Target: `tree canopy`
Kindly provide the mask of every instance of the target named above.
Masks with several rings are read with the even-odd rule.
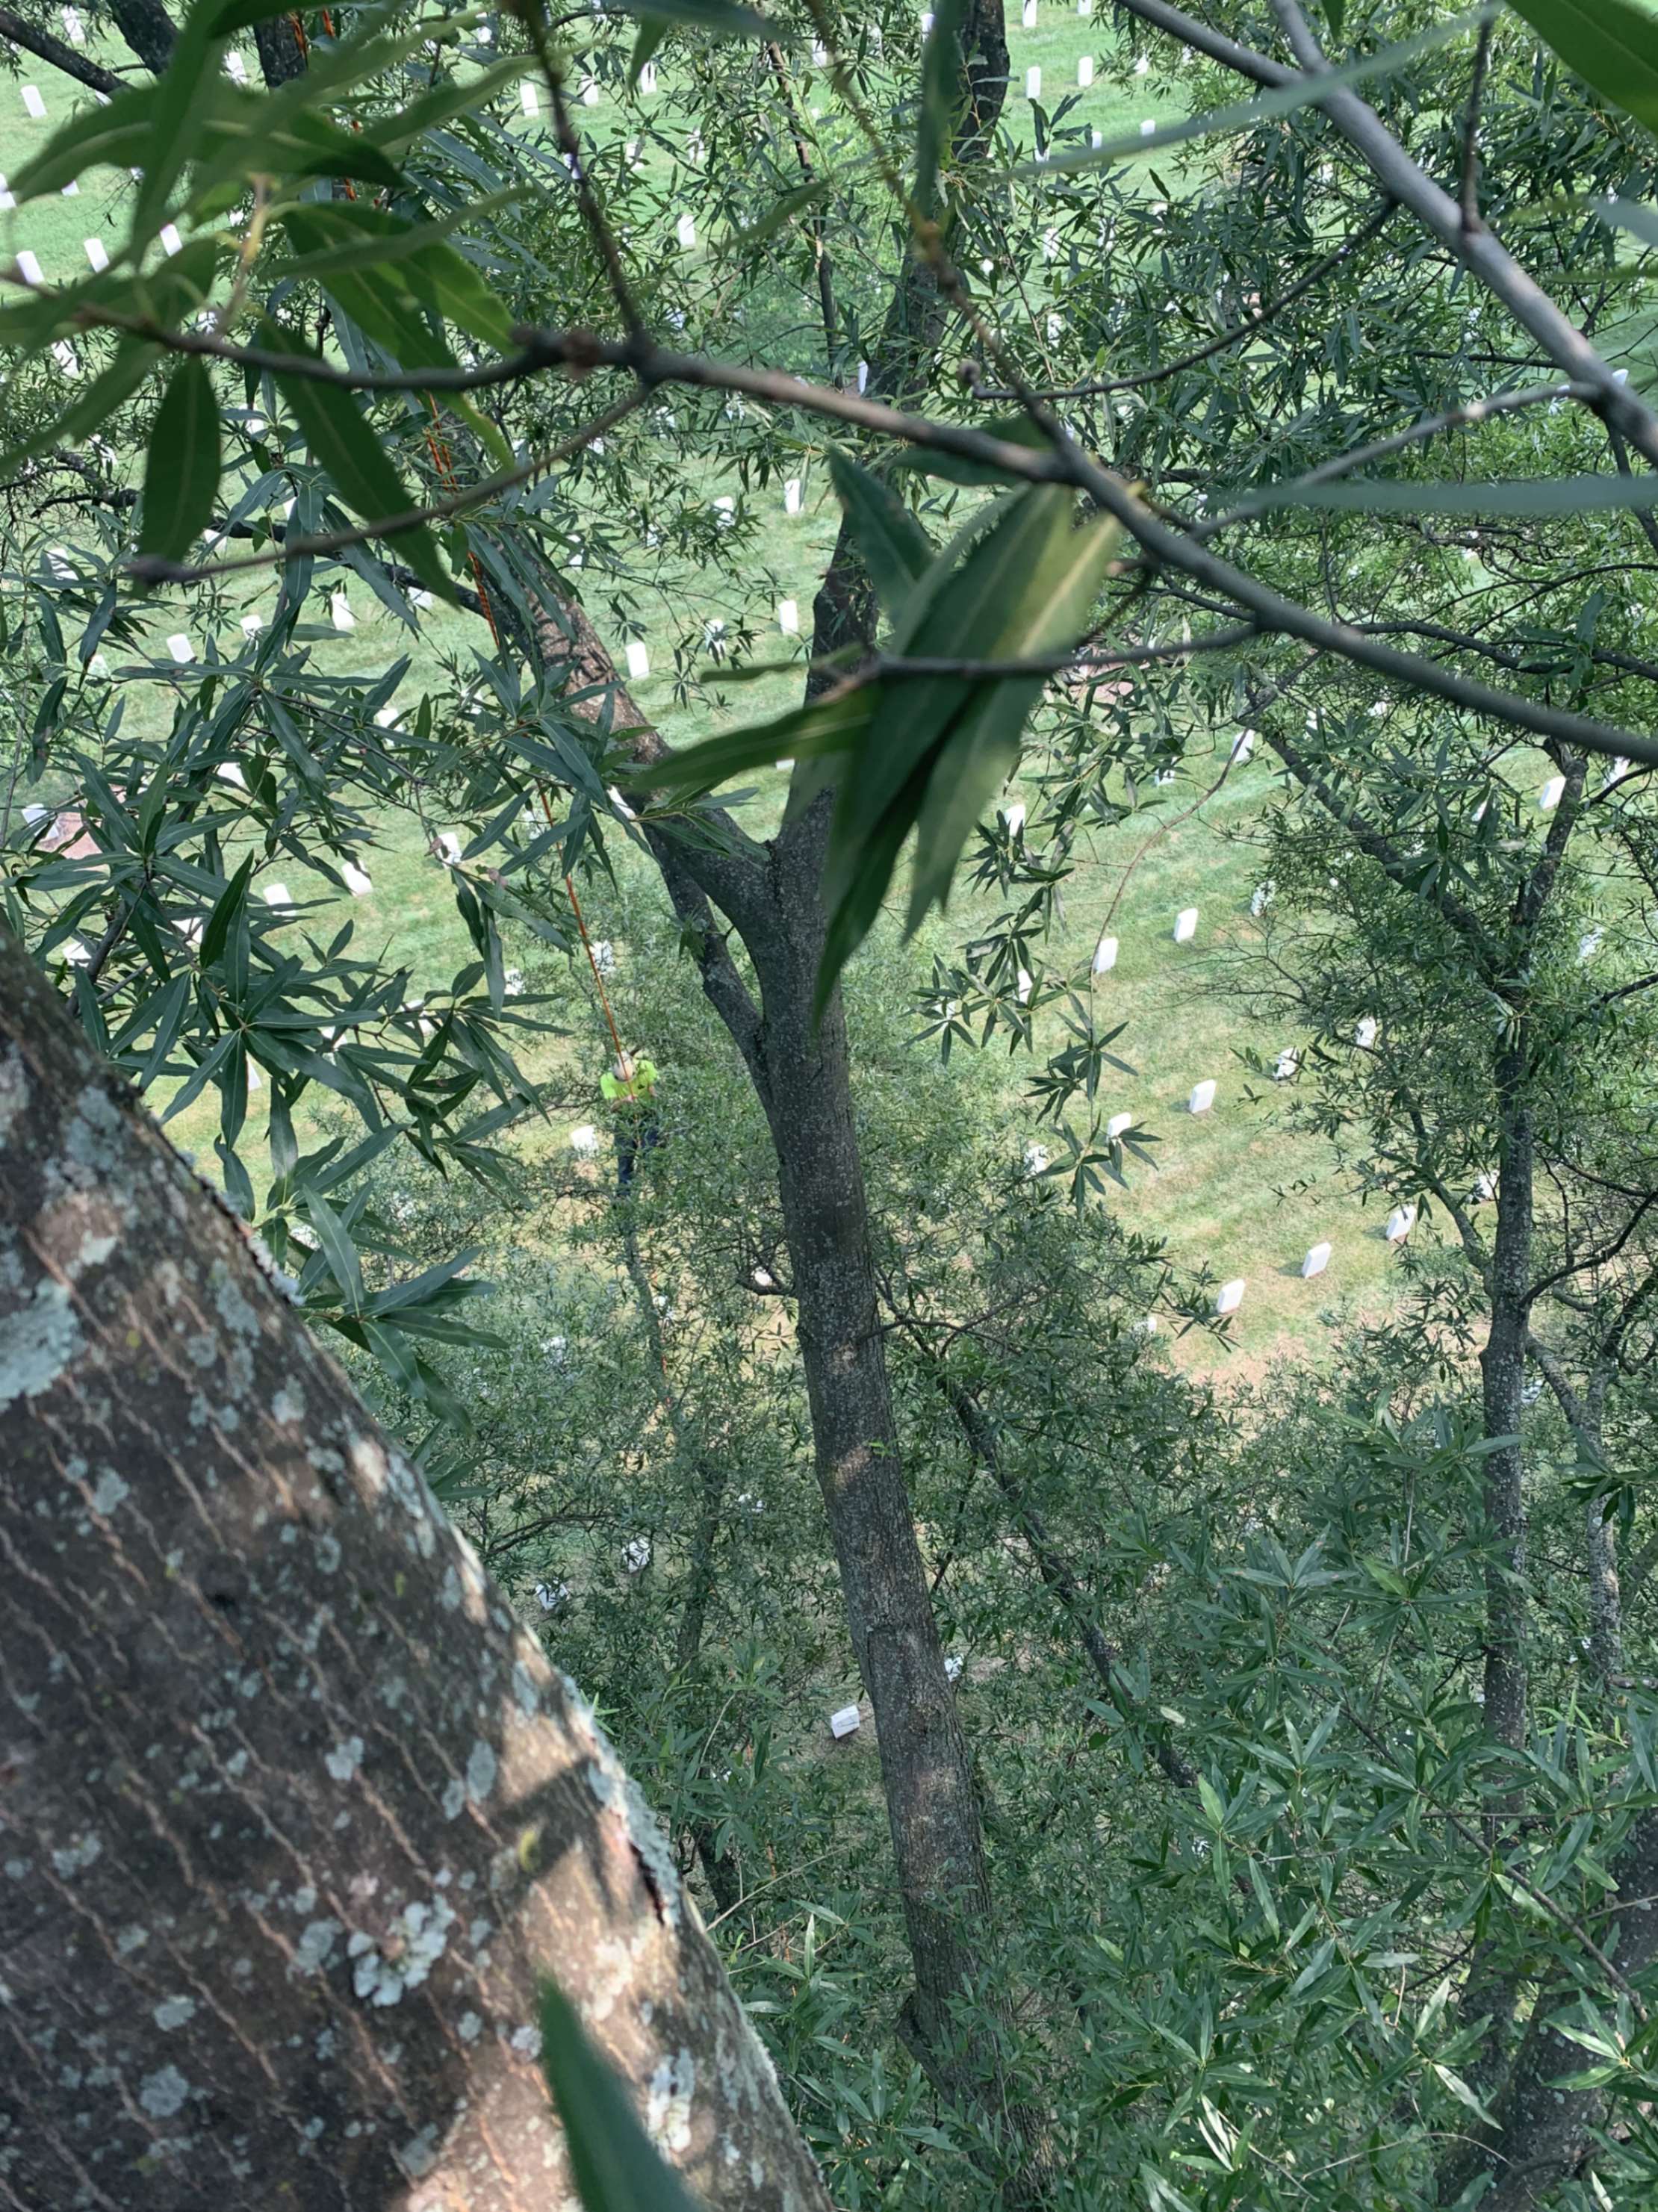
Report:
[[[934,9],[714,0],[459,9],[410,0],[270,16],[236,0],[18,0],[2,104],[0,656],[7,699],[0,1395],[20,1847],[5,1870],[30,2060],[0,2141],[20,2203],[205,2202],[208,2171],[305,2203],[527,2203],[550,2172],[596,2208],[689,2187],[711,2203],[1343,2208],[1633,2204],[1657,2186],[1658,1814],[1649,1505],[1658,1218],[1654,1092],[1658,17],[1648,0],[1436,8],[1295,0],[944,0]],[[328,1713],[239,1750],[231,1659]],[[626,2080],[627,2105],[548,1999],[560,2133],[536,2066],[545,1978]],[[288,1851],[311,1902],[278,1939],[257,1877]],[[155,1736],[165,1787],[140,1739],[170,1668],[207,1671]],[[119,2126],[70,2117],[56,2066],[122,2099]],[[1152,884],[1172,981],[1136,997]],[[449,1881],[507,1900],[474,1926],[462,1960]],[[211,2023],[246,2067],[185,2063]],[[379,1989],[428,1984],[404,2037]],[[526,1813],[483,1810],[512,1756]]]

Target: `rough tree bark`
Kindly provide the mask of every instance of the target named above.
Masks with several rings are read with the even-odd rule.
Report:
[[[554,1973],[628,2081],[655,2140],[712,2206],[827,2212],[828,2198],[653,1818],[572,1684],[554,1671],[409,1465],[310,1336],[243,1233],[91,1050],[15,943],[0,934],[0,1547],[8,1596],[0,1626],[0,2203],[27,2212],[531,2212],[568,2201],[567,2160],[537,2066],[537,1980]]]

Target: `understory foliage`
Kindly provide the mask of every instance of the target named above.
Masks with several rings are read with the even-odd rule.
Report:
[[[0,309],[5,916],[101,1051],[185,1137],[556,1661],[592,1698],[657,1809],[840,2205],[1143,2204],[1151,2212],[1637,2204],[1658,2190],[1658,1711],[1648,1470],[1658,1411],[1658,1134],[1653,1127],[1658,535],[1651,331],[1658,40],[1645,0],[1443,15],[1425,6],[1101,5],[1098,69],[1123,136],[1011,82],[1000,8],[908,10],[674,0],[641,14],[337,8],[256,86],[225,71],[258,10],[197,0],[155,75],[121,45],[122,10],[83,9],[115,82],[9,179],[17,230],[72,184],[108,213],[106,269],[41,282],[19,261]],[[1218,988],[1297,1047],[1247,1054],[1255,1092],[1411,1232],[1383,1310],[1347,1313],[1333,1357],[1236,1377],[1186,1353],[1224,1325],[1211,1279],[1118,1219],[1114,1193],[1153,1171],[1156,1131],[1109,1127],[1112,1072],[1157,1062],[1157,1037],[1122,1034],[1066,903],[1110,830],[1160,834],[1253,751],[1279,773],[1236,834],[1258,864],[1251,932]],[[919,2032],[877,1731],[828,1729],[864,1692],[799,1311],[814,1245],[787,1215],[786,1108],[763,1084],[779,1033],[835,1036],[845,1003],[855,1182],[926,1589],[963,1735],[993,1906],[941,2037]],[[760,520],[799,479],[829,482],[844,521],[809,644],[779,633]],[[780,1004],[736,872],[781,876],[810,850],[794,1001]],[[592,1079],[627,1043],[668,1070],[629,1181]],[[362,878],[445,884],[453,929],[353,923]],[[408,651],[366,670],[341,643],[340,592],[402,624]],[[646,637],[671,699],[648,720],[627,687],[625,651]]]

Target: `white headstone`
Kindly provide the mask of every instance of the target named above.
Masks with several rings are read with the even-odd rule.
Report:
[[[1042,71],[1040,66],[1032,66],[1027,69],[1025,94],[1028,100],[1034,102],[1040,99],[1042,89]]]
[[[594,1125],[579,1125],[571,1131],[569,1141],[570,1148],[579,1158],[590,1158],[597,1155],[600,1147],[598,1133]]]
[[[588,107],[595,107],[600,101],[600,90],[596,80],[589,77],[583,83],[580,97],[582,105]]]
[[[1581,936],[1578,945],[1578,957],[1581,963],[1592,958],[1599,950],[1604,937],[1604,930],[1599,927]]]
[[[784,489],[785,513],[793,516],[801,512],[801,481],[798,477],[786,480]]]
[[[262,614],[256,611],[245,614],[240,619],[240,627],[244,635],[251,638],[258,635],[264,627],[264,618]]]
[[[1092,973],[1096,975],[1108,972],[1114,968],[1118,958],[1119,941],[1116,937],[1102,934],[1096,944],[1091,963]]]
[[[677,225],[677,237],[679,246],[683,250],[690,250],[695,246],[695,229],[693,217],[688,213],[679,216]]]
[[[77,378],[81,372],[79,360],[71,345],[65,340],[60,340],[53,343],[51,350],[59,368],[67,378]]]
[[[19,249],[15,256],[17,266],[27,284],[32,287],[39,287],[43,283],[43,273],[37,257],[28,249]]]
[[[799,625],[797,603],[792,598],[779,601],[777,607],[777,617],[780,631],[787,636],[799,635]]]
[[[1133,1127],[1133,1118],[1132,1112],[1123,1111],[1112,1115],[1108,1121],[1106,1134],[1108,1141],[1114,1142]]]
[[[1037,21],[1037,0],[1023,0],[1022,13],[1023,27],[1027,30],[1035,29]]]
[[[651,1563],[652,1547],[649,1538],[638,1537],[629,1540],[623,1548],[622,1557],[625,1571],[630,1575],[636,1575],[643,1571]]]
[[[1300,1054],[1296,1048],[1285,1048],[1279,1053],[1274,1066],[1273,1079],[1281,1082],[1290,1079],[1296,1075],[1299,1069]]]
[[[372,891],[372,880],[367,872],[349,860],[343,863],[342,872],[347,889],[354,897],[367,896]]]
[[[1091,55],[1084,55],[1079,58],[1078,64],[1077,81],[1079,88],[1086,88],[1092,85],[1094,75],[1094,62]]]
[[[1357,1048],[1362,1050],[1370,1050],[1376,1043],[1378,1025],[1375,1018],[1364,1017],[1357,1023],[1354,1035],[1354,1042]]]
[[[71,44],[78,46],[85,45],[85,32],[82,17],[75,8],[65,6],[60,12],[65,34]]]
[[[1191,1091],[1188,1101],[1188,1111],[1194,1115],[1206,1112],[1212,1107],[1217,1090],[1217,1082],[1213,1079],[1205,1079],[1197,1084]]]
[[[176,664],[186,665],[195,658],[194,647],[187,635],[181,632],[168,636],[166,641],[167,651]]]
[[[1247,1279],[1234,1279],[1221,1285],[1216,1297],[1214,1311],[1217,1316],[1224,1316],[1236,1312],[1241,1305],[1247,1286]]]
[[[922,10],[920,20],[921,35],[924,40],[931,37],[935,20],[933,13],[929,10]]]
[[[1303,1279],[1309,1279],[1321,1273],[1327,1267],[1332,1255],[1332,1244],[1327,1241],[1310,1247],[1304,1258],[1300,1270]]]
[[[1416,1206],[1412,1203],[1398,1206],[1389,1214],[1385,1229],[1386,1239],[1390,1244],[1402,1243],[1411,1233],[1416,1217]]]
[[[626,662],[629,680],[640,684],[649,678],[650,666],[647,649],[642,640],[629,640],[626,649]]]
[[[1538,803],[1540,811],[1552,811],[1559,804],[1565,788],[1565,778],[1556,775],[1546,781],[1540,793]]]
[[[1175,942],[1182,944],[1190,942],[1195,938],[1199,912],[1195,907],[1181,910],[1176,918],[1173,933]]]
[[[234,82],[240,84],[246,82],[246,64],[241,54],[234,51],[227,56],[224,66],[227,72]]]
[[[47,112],[44,99],[39,89],[31,84],[21,87],[21,100],[27,113],[33,119],[45,119]]]
[[[522,112],[525,117],[531,118],[536,117],[539,112],[538,91],[535,84],[526,80],[521,84],[519,95]]]
[[[158,234],[160,241],[167,255],[170,258],[181,252],[183,243],[181,236],[175,225],[169,222],[162,226]]]
[[[343,589],[337,589],[331,595],[331,617],[333,628],[339,632],[351,631],[355,626],[355,618],[349,607],[347,592]]]
[[[1231,744],[1230,757],[1232,763],[1241,764],[1248,761],[1252,754],[1256,740],[1256,732],[1247,730],[1239,734]]]
[[[1023,1156],[1024,1170],[1027,1177],[1036,1178],[1045,1174],[1051,1164],[1051,1156],[1046,1148],[1033,1142],[1025,1144]]]
[[[243,769],[234,761],[219,763],[215,771],[216,778],[245,793],[248,788]]]
[[[1034,986],[1030,972],[1021,966],[1017,973],[1017,994],[1019,1004],[1023,1005],[1029,1002]]]
[[[1270,883],[1264,883],[1257,886],[1251,897],[1250,910],[1252,917],[1258,918],[1270,902],[1272,895],[1272,887]]]
[[[452,830],[439,832],[436,841],[439,856],[445,866],[452,866],[459,864],[462,854],[462,842],[459,834]]]
[[[829,1717],[829,1724],[834,1739],[840,1740],[857,1731],[860,1725],[859,1708],[855,1703],[836,1710]]]
[[[1027,820],[1027,810],[1023,802],[1014,802],[1005,812],[1009,837],[1017,837],[1023,832]]]
[[[534,1595],[543,1610],[550,1613],[556,1610],[567,1601],[568,1595],[568,1585],[562,1582],[552,1583],[543,1582],[535,1585]]]
[[[722,530],[729,529],[735,520],[735,499],[728,495],[714,499],[712,505],[716,517],[716,526]]]
[[[1057,229],[1048,228],[1044,231],[1042,240],[1042,256],[1044,262],[1052,263],[1057,257],[1059,247],[1059,234]]]
[[[1477,1178],[1473,1194],[1476,1203],[1491,1203],[1497,1198],[1498,1187],[1497,1176],[1491,1170],[1480,1172]]]
[[[83,240],[83,250],[89,265],[95,273],[100,273],[109,267],[109,256],[102,240],[95,236]]]
[[[829,64],[829,50],[822,41],[814,41],[811,49],[811,56],[813,65],[820,69],[826,68]],[[1034,5],[1034,0],[1028,0],[1028,4]]]
[[[0,211],[14,210],[15,206],[15,197],[7,187],[6,180],[3,175],[0,175]]]
[[[1140,124],[1140,132],[1143,137],[1150,137],[1155,133],[1157,125],[1154,118],[1146,118]]]
[[[945,1656],[944,1668],[947,1679],[953,1682],[959,1680],[963,1669],[964,1662],[962,1656],[953,1654]]]
[[[657,89],[657,67],[653,62],[647,62],[640,71],[638,88],[642,94],[647,96],[653,95]]]
[[[261,887],[263,899],[266,904],[273,908],[292,908],[295,903],[288,887],[282,881],[274,881]]]
[[[857,392],[859,396],[865,395],[867,390],[869,366],[866,361],[859,359],[857,368]]]

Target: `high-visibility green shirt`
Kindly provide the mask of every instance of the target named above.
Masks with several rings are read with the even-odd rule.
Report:
[[[629,1107],[641,1108],[652,1103],[654,1087],[659,1079],[659,1070],[647,1058],[635,1060],[633,1078],[626,1082],[608,1070],[600,1078],[601,1094],[608,1104],[624,1109]]]

